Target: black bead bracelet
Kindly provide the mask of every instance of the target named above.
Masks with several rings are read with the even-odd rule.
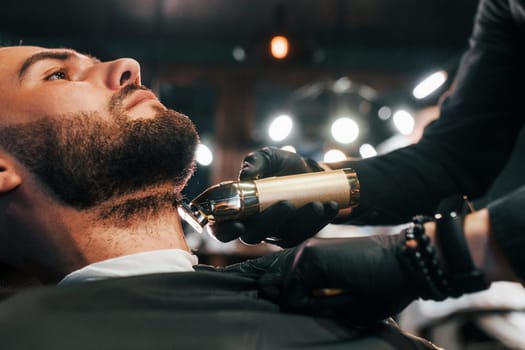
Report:
[[[453,196],[441,201],[436,217],[421,216],[415,216],[410,227],[405,230],[405,238],[402,244],[401,251],[410,263],[410,268],[419,278],[419,290],[423,299],[443,300],[447,297],[457,297],[465,293],[470,293],[486,289],[489,285],[482,272],[474,265],[463,229],[463,215],[469,206],[465,196]],[[436,247],[425,232],[424,224],[430,221],[436,222],[435,239],[441,250],[441,255],[438,255]]]
[[[442,266],[436,248],[432,243],[429,237],[425,232],[424,225],[426,222],[433,221],[431,217],[419,215],[412,218],[412,225],[405,230],[405,239],[402,246],[402,252],[409,260],[412,268],[419,277],[419,287],[422,299],[442,300],[450,296],[456,296],[461,294],[451,285],[450,280]]]

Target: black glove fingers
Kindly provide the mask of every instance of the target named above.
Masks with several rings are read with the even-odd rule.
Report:
[[[264,241],[286,248],[295,246],[314,235],[332,219],[332,213],[331,211],[332,205],[329,205],[328,219],[326,216],[325,209],[321,202],[312,202],[296,210],[293,216],[291,215],[279,225],[276,225],[273,232],[268,232]],[[283,212],[276,212],[276,215],[283,215]],[[336,202],[334,206],[338,206]]]
[[[344,287],[352,286],[352,283],[345,280],[346,275],[350,272],[349,267],[345,268],[344,259],[347,253],[345,248],[343,244],[336,243],[335,245],[325,243],[334,240],[318,239],[313,239],[306,242],[297,248],[293,262],[290,266],[289,272],[283,284],[283,296],[285,301],[295,305],[297,297],[301,295],[305,295],[310,297],[327,295],[336,296],[348,295],[349,289]],[[345,251],[343,260],[339,255]],[[333,242],[344,242],[342,240]],[[336,297],[330,300],[337,300]],[[351,249],[348,253],[351,254]],[[335,266],[339,268],[332,268]]]
[[[291,152],[285,151],[275,147],[266,147],[248,154],[245,158],[241,167],[241,171],[239,177],[242,180],[273,176],[281,176],[290,175],[308,172],[311,170],[309,166],[301,156]]]
[[[243,277],[258,279],[262,276],[268,273],[270,267],[280,256],[283,252],[277,252],[268,255],[253,259],[248,260],[238,263],[226,266],[219,271],[225,273],[241,275]]]
[[[284,279],[286,275],[288,267],[291,265],[295,256],[295,249],[289,249],[274,253],[278,257],[271,264],[266,267],[267,273],[262,275],[259,281],[259,290],[261,296],[274,302],[279,303],[282,295]]]
[[[295,153],[283,150],[276,148],[266,148],[266,153],[268,157],[270,166],[266,175],[267,176],[281,176],[299,174],[309,172],[309,168],[305,161],[303,157]]]
[[[339,206],[337,202],[333,201],[330,201],[323,204],[325,216],[325,218],[331,221],[335,218],[338,213],[339,209]]]
[[[298,210],[295,216],[289,220],[281,227],[281,231],[279,233],[279,239],[272,242],[282,247],[290,247],[295,246],[319,232],[323,227],[330,223],[337,214],[338,210],[337,202],[331,201],[324,204],[320,202],[315,202],[309,203]]]
[[[285,281],[282,295],[280,302],[283,309],[294,312],[319,316],[340,317],[347,314],[349,309],[356,311],[357,304],[356,300],[343,289],[337,288],[333,288],[333,286],[322,283],[319,285],[309,283],[319,279],[308,276],[300,277],[308,271],[303,270],[300,272],[296,271],[294,277]]]
[[[258,178],[263,177],[269,164],[267,156],[262,150],[258,150],[249,154],[244,158],[239,176],[239,180],[245,180],[254,179]]]
[[[241,240],[245,243],[250,244],[255,244],[259,243],[269,236],[276,236],[281,230],[282,225],[293,216],[297,209],[288,201],[281,201],[271,206],[259,214],[246,221],[247,230],[246,233],[241,236]]]
[[[246,232],[246,226],[242,222],[238,221],[226,221],[216,225],[208,225],[207,229],[208,229],[209,233],[216,237],[216,238],[222,242],[227,242],[236,239],[242,235]]]
[[[323,221],[323,206],[321,202],[311,202],[296,211],[295,215],[282,225],[280,230],[277,235],[279,239],[275,243],[282,247],[291,247],[296,245],[309,238],[318,232],[317,226],[325,226],[318,223],[319,221]]]
[[[298,214],[297,216],[304,220],[305,231],[306,229],[310,233],[309,237],[312,236],[318,232],[325,226],[331,222],[334,219],[338,212],[338,205],[336,201],[331,201],[326,203],[316,202],[310,203],[302,208],[300,208],[305,210]]]

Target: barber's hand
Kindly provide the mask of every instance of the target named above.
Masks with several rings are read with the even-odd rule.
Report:
[[[375,236],[328,240],[311,240],[299,248],[285,280],[280,296],[271,277],[267,276],[261,281],[263,290],[270,296],[278,297],[283,308],[290,311],[342,318],[358,324],[366,325],[397,314],[420,295],[417,280],[414,276],[410,264],[402,253],[400,247],[405,238],[401,235],[379,235]]]
[[[417,278],[413,277],[413,272],[399,248],[403,238],[398,235],[349,238],[345,239],[311,239],[299,247],[272,254],[258,259],[251,260],[228,267],[225,272],[235,273],[257,279],[261,293],[265,297],[280,304],[285,311],[337,318],[350,322],[356,325],[367,326],[396,314],[419,296]]]
[[[308,160],[292,152],[285,151],[275,147],[265,147],[247,155],[244,159],[239,177],[240,180],[256,179],[273,176],[281,176],[320,171],[324,170],[314,161]]]
[[[323,203],[319,202],[312,202],[300,208],[294,207],[290,202],[282,201],[243,222],[235,220],[209,226],[211,233],[221,241],[226,242],[240,237],[243,242],[250,244],[255,244],[265,241],[284,247],[292,247],[313,236],[334,219],[338,212],[338,206],[336,202]],[[283,176],[318,171],[322,171],[321,167],[313,161],[305,159],[294,153],[271,147],[266,147],[247,155],[243,163],[239,178],[242,180],[255,179],[272,176]]]

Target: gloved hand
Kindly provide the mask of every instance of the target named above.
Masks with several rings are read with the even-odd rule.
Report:
[[[264,211],[243,222],[235,220],[208,226],[211,233],[221,241],[226,242],[240,237],[243,242],[250,244],[254,244],[266,241],[284,247],[292,247],[311,237],[334,219],[338,212],[338,207],[336,202],[323,203],[319,202],[312,202],[300,208],[295,208],[290,202],[282,201],[270,207]],[[243,163],[239,178],[241,180],[255,179],[272,176],[282,176],[323,170],[315,161],[305,159],[294,153],[271,147],[266,147],[247,155]]]
[[[338,318],[359,326],[367,326],[396,314],[421,295],[419,276],[414,273],[408,260],[402,253],[401,245],[404,240],[402,235],[381,236],[373,236],[339,239],[311,239],[298,247],[230,266],[224,269],[224,272],[240,274],[247,277],[257,279],[262,296],[280,304],[281,308],[286,311]]]
[[[275,147],[265,147],[247,155],[244,159],[239,177],[240,180],[245,180],[262,178],[272,176],[281,176],[320,171],[324,170],[315,161],[301,157],[295,153],[282,150]]]

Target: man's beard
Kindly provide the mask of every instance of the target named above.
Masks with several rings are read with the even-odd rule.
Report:
[[[193,171],[194,165],[193,157],[198,140],[198,135],[192,122],[185,116],[175,111],[158,108],[155,118],[132,120],[121,112],[121,100],[140,87],[135,87],[115,96],[111,103],[112,120],[106,121],[98,113],[88,112],[69,115],[44,117],[29,123],[8,126],[0,129],[0,145],[25,166],[64,203],[77,209],[86,209],[91,208],[113,197],[128,194],[162,185],[173,184],[173,193],[180,192]]]

